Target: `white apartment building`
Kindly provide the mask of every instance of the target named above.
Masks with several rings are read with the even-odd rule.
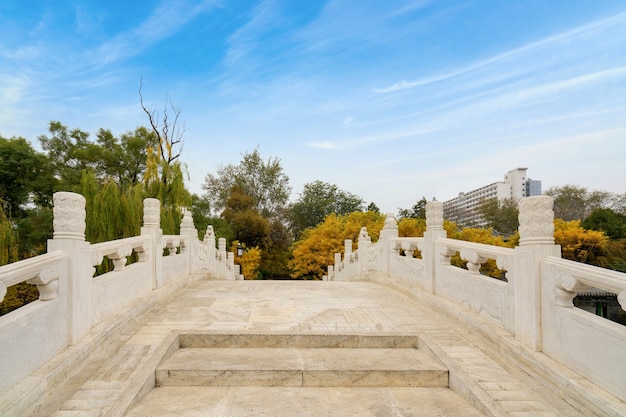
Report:
[[[458,223],[464,225],[468,225],[480,227],[486,224],[478,209],[484,200],[491,199],[496,199],[500,200],[511,199],[518,200],[524,197],[537,195],[541,195],[541,181],[528,179],[527,176],[527,168],[518,168],[507,172],[504,176],[504,181],[493,183],[468,192],[461,192],[458,197],[454,198],[443,203],[444,213],[444,218]]]

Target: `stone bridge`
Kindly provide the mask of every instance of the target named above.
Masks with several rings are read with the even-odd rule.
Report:
[[[57,192],[54,197],[54,236],[45,255],[0,267],[0,297],[4,297],[6,287],[24,281],[38,285],[40,299],[0,318],[0,416],[130,416],[528,416],[626,416],[626,327],[572,306],[575,293],[593,288],[616,293],[623,308],[626,304],[626,275],[564,260],[553,238],[552,200],[544,195],[520,201],[520,246],[510,249],[447,239],[440,204],[432,201],[427,208],[427,230],[423,238],[399,238],[394,217],[388,216],[376,244],[362,228],[358,242],[346,241],[344,254],[338,254],[323,281],[244,281],[223,238],[217,243],[210,227],[201,242],[188,212],[183,219],[180,236],[162,235],[158,200],[145,199],[141,236],[94,244],[85,241],[85,201],[81,195]],[[480,275],[480,265],[492,258],[507,275],[504,281]],[[114,270],[94,277],[94,268],[106,258],[113,260]],[[455,253],[467,262],[465,270],[449,264]],[[126,265],[132,254],[136,262]]]

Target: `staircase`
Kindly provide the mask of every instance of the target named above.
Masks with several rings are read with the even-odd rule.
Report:
[[[182,347],[160,365],[156,372],[156,386],[218,386],[297,387],[448,387],[448,371],[413,346],[397,347],[395,338],[380,338],[375,336],[339,338],[335,337],[297,338],[278,336],[267,336],[262,339],[253,337],[247,339],[246,347],[216,347],[211,343],[202,343],[203,347]],[[345,347],[347,339],[352,339],[349,348]],[[288,346],[296,340],[298,346]],[[341,347],[337,347],[337,341],[341,341]]]
[[[186,396],[189,405],[185,412],[219,416],[393,416],[452,415],[477,417],[483,415],[448,388],[448,370],[418,348],[417,336],[249,334],[228,335],[204,334],[179,335],[179,347],[163,360],[156,370],[156,388],[148,395],[153,397],[128,415],[133,417],[148,416],[156,410],[162,411],[167,405],[158,403],[159,399]]]

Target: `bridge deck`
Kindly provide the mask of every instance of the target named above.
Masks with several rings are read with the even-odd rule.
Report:
[[[97,348],[66,383],[58,389],[32,416],[125,416],[129,417],[213,415],[222,417],[231,415],[244,416],[386,415],[545,416],[581,416],[578,412],[505,358],[497,354],[496,349],[459,321],[432,310],[400,292],[374,282],[198,281],[159,302],[153,308],[131,318]],[[421,349],[449,369],[451,388],[339,388],[201,387],[151,387],[157,365],[170,351],[179,334],[197,333],[244,334],[399,335],[416,335]]]

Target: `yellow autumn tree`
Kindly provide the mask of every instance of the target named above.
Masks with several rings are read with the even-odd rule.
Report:
[[[603,232],[591,230],[587,230],[582,227],[580,220],[567,221],[560,219],[554,219],[555,230],[554,235],[556,244],[561,245],[562,258],[594,265],[602,265],[602,258],[606,257],[609,244],[609,239]]]
[[[240,265],[241,269],[241,273],[244,277],[244,279],[257,279],[259,275],[259,269],[262,257],[262,250],[257,246],[250,248],[246,248],[244,245],[244,251],[242,256],[237,256],[237,249],[239,241],[234,240],[231,245],[231,250],[235,255],[235,264]]]
[[[293,258],[289,263],[292,278],[319,279],[327,272],[327,266],[334,264],[334,253],[344,253],[344,243],[346,239],[350,239],[354,242],[353,249],[358,249],[358,237],[362,227],[367,227],[368,233],[374,242],[378,240],[379,233],[384,224],[384,215],[369,211],[371,212],[356,212],[346,215],[329,214],[317,227],[307,229],[301,234],[301,239],[293,244]]]
[[[402,218],[398,223],[398,233],[399,237],[423,237],[427,227],[425,219],[415,218]],[[447,232],[447,236],[452,237],[457,233],[457,227],[456,223],[444,220],[443,227]]]

